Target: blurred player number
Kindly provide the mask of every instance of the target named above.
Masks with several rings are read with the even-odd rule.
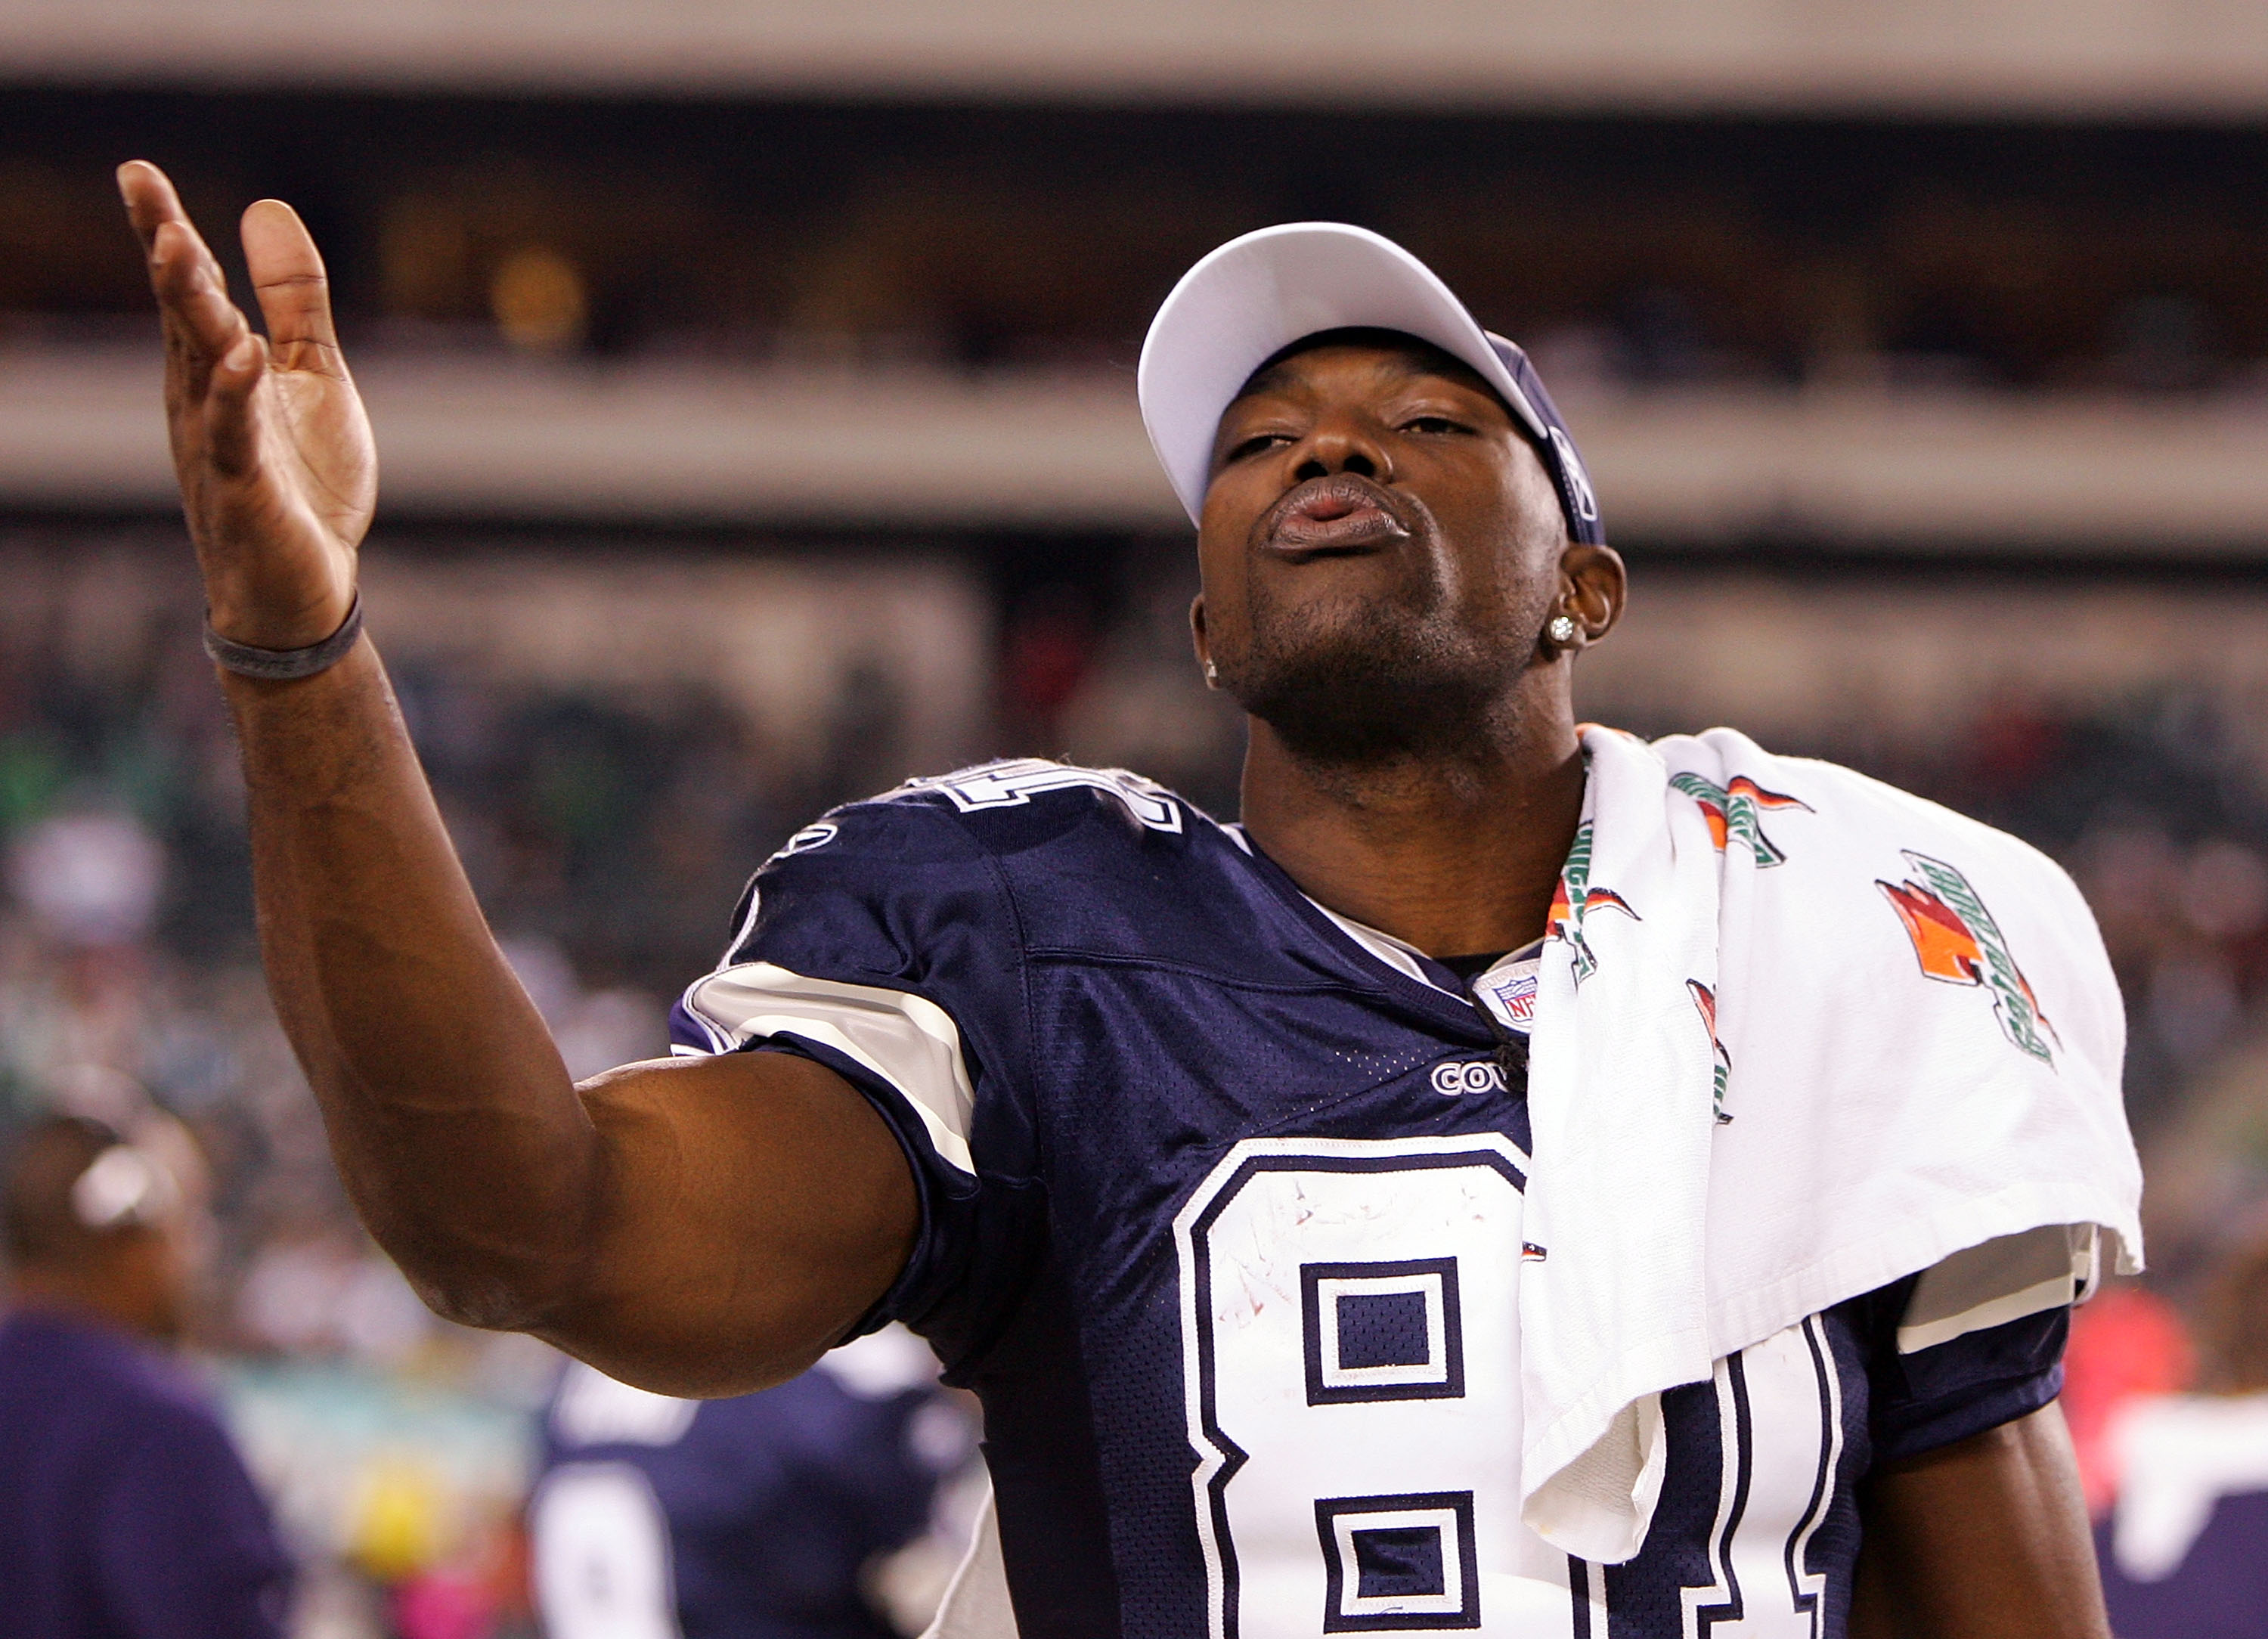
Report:
[[[530,1511],[538,1601],[545,1614],[549,1639],[679,1639],[666,1520],[648,1481],[627,1463],[592,1462],[563,1466],[545,1479]]]
[[[1203,1456],[1194,1478],[1214,1639],[1286,1639],[1331,1633],[1466,1630],[1604,1635],[1611,1613],[1603,1576],[1594,1568],[1572,1577],[1569,1560],[1519,1525],[1519,1279],[1527,1158],[1497,1136],[1384,1140],[1248,1140],[1234,1148],[1178,1216],[1189,1438]],[[1705,1548],[1711,1582],[1684,1590],[1688,1632],[1808,1639],[1817,1630],[1822,1579],[1806,1569],[1806,1550],[1830,1496],[1826,1480],[1840,1456],[1841,1396],[1814,1323],[1805,1322],[1718,1364],[1713,1389],[1723,1470]]]

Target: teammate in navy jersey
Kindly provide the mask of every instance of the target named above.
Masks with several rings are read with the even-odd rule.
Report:
[[[1978,1247],[1789,1327],[1664,1397],[1668,1469],[1642,1552],[1614,1566],[1572,1561],[1521,1525],[1518,1290],[1528,1155],[1518,966],[1546,926],[1587,783],[1570,695],[1573,658],[1615,625],[1625,585],[1572,442],[1522,355],[1481,332],[1408,254],[1352,229],[1288,230],[1235,299],[1181,312],[1174,346],[1145,350],[1143,403],[1168,473],[1198,522],[1197,660],[1249,716],[1241,827],[1224,827],[1137,776],[1027,761],[967,770],[828,815],[759,873],[723,967],[688,992],[674,1062],[629,1066],[575,1088],[480,920],[357,618],[353,567],[376,482],[367,427],[338,356],[315,250],[287,207],[255,204],[243,238],[271,339],[254,337],[163,177],[137,162],[121,175],[166,320],[173,437],[245,762],[270,981],[366,1221],[436,1307],[470,1324],[534,1330],[620,1378],[669,1393],[726,1394],[784,1378],[861,1327],[903,1317],[983,1398],[998,1509],[940,1621],[948,1635],[1237,1636],[1418,1630],[1622,1639],[1702,1634],[2102,1635],[2106,1631],[2070,1450],[2051,1401],[2073,1260],[2061,1225]]]
[[[178,1335],[187,1299],[196,1209],[160,1154],[90,1120],[55,1116],[32,1125],[11,1146],[0,1210],[11,1280],[11,1310],[0,1325],[0,1630],[17,1639],[276,1639],[283,1634],[291,1571],[263,1503],[207,1395],[164,1351]]]
[[[574,1363],[563,1373],[542,1422],[541,1471],[527,1511],[538,1610],[549,1639],[891,1639],[896,1633],[869,1591],[874,1566],[924,1532],[941,1472],[970,1455],[963,1415],[936,1387],[936,1364],[918,1341],[895,1327],[852,1341],[796,1379],[755,1394],[702,1402],[649,1394]]]

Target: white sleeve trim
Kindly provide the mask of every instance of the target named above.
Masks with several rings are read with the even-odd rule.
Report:
[[[1996,1238],[1953,1254],[1921,1274],[1896,1335],[1898,1352],[1910,1355],[1967,1334],[2081,1301],[2095,1283],[2100,1238],[2094,1224],[2051,1224]]]
[[[684,996],[686,1009],[727,1048],[788,1032],[842,1054],[895,1087],[912,1105],[937,1155],[964,1172],[975,1173],[968,1136],[974,1100],[957,1026],[947,1011],[927,999],[905,991],[808,977],[771,963],[755,962],[725,967],[696,982]]]

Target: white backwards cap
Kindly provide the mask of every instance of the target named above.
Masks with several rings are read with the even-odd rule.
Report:
[[[1523,350],[1482,328],[1443,282],[1410,252],[1373,231],[1338,223],[1300,223],[1268,227],[1229,241],[1199,261],[1177,283],[1153,319],[1140,356],[1137,385],[1145,425],[1171,485],[1194,522],[1201,511],[1219,419],[1256,368],[1284,348],[1318,332],[1361,327],[1398,331],[1432,344],[1471,368],[1501,396],[1550,471],[1574,540],[1601,544],[1604,538],[1594,494],[1572,437]]]

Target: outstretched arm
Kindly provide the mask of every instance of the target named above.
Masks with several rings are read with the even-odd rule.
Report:
[[[2088,1524],[2069,1437],[2058,1406],[2051,1404],[2029,1415],[1882,1470],[1870,1478],[1863,1511],[1864,1538],[1851,1630],[1852,1639],[2110,1639]]]
[[[223,677],[243,749],[262,952],[279,1014],[318,1099],[345,1185],[372,1233],[438,1312],[470,1325],[535,1332],[618,1377],[665,1393],[735,1393],[793,1373],[829,1347],[887,1288],[908,1255],[917,1216],[910,1169],[880,1116],[841,1079],[820,1066],[778,1053],[628,1066],[577,1086],[484,923],[411,747],[377,653],[366,636],[332,670],[292,682]],[[242,241],[269,336],[264,344],[226,295],[220,270],[160,172],[136,161],[119,173],[164,318],[168,427],[214,628],[227,639],[276,650],[317,643],[345,621],[377,483],[372,435],[333,330],[322,261],[295,214],[270,200],[246,212]]]

